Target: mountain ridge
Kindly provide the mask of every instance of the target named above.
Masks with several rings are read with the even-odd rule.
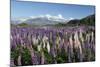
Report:
[[[72,25],[70,26],[79,25],[90,25],[95,26],[95,14],[93,14],[88,16],[87,16],[81,19],[77,19],[67,20],[63,18],[55,17],[56,18],[51,17],[41,16],[42,17],[37,17],[29,18],[25,20],[25,19],[20,21],[20,20],[13,21],[11,20],[12,23],[11,24],[14,22],[16,25],[23,25],[23,22],[25,26],[25,24],[32,25],[36,25],[43,26],[41,25],[46,26],[46,25],[57,26],[68,26]]]

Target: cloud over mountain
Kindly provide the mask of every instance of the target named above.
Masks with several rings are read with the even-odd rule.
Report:
[[[67,20],[60,14],[59,14],[55,16],[48,14],[44,15],[34,16],[31,16],[29,17],[33,19],[38,18],[47,18],[49,20],[56,20],[54,21],[59,20]]]

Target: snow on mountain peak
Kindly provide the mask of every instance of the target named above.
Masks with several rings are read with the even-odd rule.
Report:
[[[49,20],[58,21],[62,20],[61,21],[67,20],[64,18],[63,17],[61,14],[56,15],[58,16],[49,15],[51,14],[47,14],[45,15],[35,16],[31,16],[29,17],[33,19],[38,18],[47,18]]]

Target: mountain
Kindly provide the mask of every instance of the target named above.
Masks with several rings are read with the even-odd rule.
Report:
[[[70,26],[83,25],[95,26],[95,14],[93,14],[88,16],[87,16],[81,19],[74,19],[67,22],[65,23],[67,24],[63,24],[61,23],[55,24],[55,26]]]
[[[91,15],[85,17],[81,19],[79,19],[67,20],[60,16],[61,17],[57,16],[59,17],[55,16],[47,16],[49,15],[45,16],[40,16],[27,18],[23,18],[16,20],[11,20],[11,24],[19,25],[20,26],[24,26],[22,25],[27,26],[31,26],[29,25],[34,26],[73,26],[82,25],[86,25],[95,26],[95,14]]]
[[[58,21],[46,18],[42,17],[44,18],[40,17],[37,17],[39,18],[33,18],[35,19],[32,18],[25,21],[23,22],[26,23],[30,24],[43,25],[52,24],[56,24],[63,21],[58,20],[60,21]]]
[[[67,25],[77,25],[81,22],[80,21],[79,19],[75,19],[73,20],[69,20],[71,21],[67,22]]]
[[[86,17],[81,19],[80,22],[80,24],[90,25],[95,26],[95,14],[91,15],[90,15]]]

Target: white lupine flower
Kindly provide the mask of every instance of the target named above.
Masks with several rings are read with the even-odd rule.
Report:
[[[44,38],[42,39],[43,43],[43,47],[45,47],[45,39]]]
[[[37,40],[35,36],[34,38],[33,36],[32,41],[34,45],[37,44],[38,44],[38,38]]]
[[[49,42],[47,42],[47,46],[48,54],[50,51],[50,46]]]
[[[44,36],[42,40],[43,40],[43,48],[45,48],[46,44],[47,40],[48,42],[48,37],[46,36]]]
[[[59,43],[61,40],[62,39],[58,36],[56,40],[56,44],[60,44]]]
[[[70,46],[73,47],[73,45],[72,34],[69,39]]]
[[[79,40],[78,39],[78,33],[76,31],[74,37],[75,41]]]
[[[75,48],[79,49],[79,53],[80,51],[79,55],[81,58],[79,59],[82,59],[81,54],[82,56],[82,49],[81,44],[78,37],[78,33],[76,32],[74,37],[75,41]]]
[[[80,50],[80,54],[82,54],[82,48],[80,44],[79,48]]]
[[[45,63],[45,59],[44,52],[41,52],[41,64],[44,64]]]
[[[45,48],[46,44],[47,43],[43,42],[43,48]]]
[[[39,52],[41,49],[41,45],[37,45],[39,46],[37,47]]]
[[[88,34],[90,33],[86,34],[86,39],[89,43],[90,38],[90,34]]]
[[[12,41],[13,39],[12,34],[10,37]]]
[[[75,44],[76,44],[78,40],[78,35],[76,31],[74,36]]]
[[[74,37],[75,42],[75,46],[77,49],[80,45],[81,47],[81,44],[78,37],[78,33],[76,31]]]
[[[64,39],[62,39],[62,43],[64,43]]]
[[[92,31],[91,35],[92,37],[91,39],[93,42],[94,38],[94,33]]]
[[[79,36],[82,42],[84,42],[84,38],[83,37],[81,29],[80,32]]]
[[[46,42],[48,39],[48,37],[46,36],[43,37],[43,42]]]
[[[21,55],[19,55],[18,58],[18,65],[21,65]]]

